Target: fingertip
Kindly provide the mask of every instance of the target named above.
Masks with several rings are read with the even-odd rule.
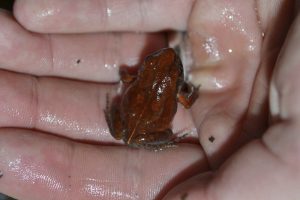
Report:
[[[42,1],[25,0],[21,1],[16,1],[14,7],[14,14],[16,18],[26,29],[37,32],[48,33],[81,33],[92,32],[115,31],[148,31],[173,30],[185,30],[186,28],[188,17],[194,0],[188,0],[184,3],[180,0],[168,0],[160,2],[158,1],[147,1],[129,0],[121,1],[115,0],[107,1],[103,0],[93,1],[60,1],[56,0],[50,1]]]
[[[56,1],[31,1],[33,0],[20,1],[16,0],[13,8],[13,12],[14,16],[19,23],[26,29],[33,32],[46,33],[66,32],[60,29],[63,27],[68,27],[67,25],[72,22],[72,15],[71,11],[67,12],[68,11],[66,7],[64,7],[64,2]],[[68,14],[66,15],[62,14],[63,12]]]
[[[36,14],[35,13],[34,11],[37,9],[33,6],[31,6],[29,7],[28,1],[15,1],[13,8],[13,12],[14,16],[16,19],[22,26],[28,30],[32,31],[36,29],[37,28],[33,28],[38,24],[33,24],[38,21],[31,16]]]

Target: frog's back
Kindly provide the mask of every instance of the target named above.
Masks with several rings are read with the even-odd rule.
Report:
[[[170,124],[177,110],[177,98],[178,88],[183,79],[183,71],[180,59],[172,49],[164,49],[147,57],[140,69],[136,80],[127,89],[124,94],[123,97],[121,109],[122,116],[125,131],[130,135],[135,134],[143,134],[160,131],[170,128]]]
[[[140,83],[138,81],[127,90],[123,98],[122,105],[122,118],[125,119],[124,124],[126,130],[130,133],[143,134],[159,130],[163,130],[170,127],[170,124],[176,112],[177,108],[176,92],[172,91],[176,88],[172,88],[169,84],[161,85],[157,84],[157,87],[150,86],[144,87],[146,86],[140,87]]]

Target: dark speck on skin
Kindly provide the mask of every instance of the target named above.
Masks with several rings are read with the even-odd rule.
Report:
[[[81,59],[77,59],[76,63],[79,64],[81,61]]]
[[[0,171],[0,178],[3,177],[3,173],[4,172]]]
[[[210,135],[209,140],[212,144],[213,143],[215,139],[215,137],[211,136]]]

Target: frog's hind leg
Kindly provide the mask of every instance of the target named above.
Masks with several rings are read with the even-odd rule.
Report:
[[[123,134],[122,133],[123,128],[122,127],[122,123],[120,113],[119,99],[117,98],[114,99],[110,105],[109,99],[109,95],[107,93],[106,100],[106,107],[104,111],[105,117],[107,123],[111,134],[114,138],[118,140],[122,139]]]
[[[155,151],[162,150],[168,148],[174,147],[178,146],[176,144],[178,141],[176,137],[173,133],[171,129],[167,129],[167,130],[150,133],[144,134],[140,134],[134,137],[129,145],[135,147],[142,148]]]

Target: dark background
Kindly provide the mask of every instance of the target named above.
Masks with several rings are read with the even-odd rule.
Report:
[[[1,1],[0,2],[0,8],[2,8],[8,10],[12,10],[13,5],[14,1],[15,0],[3,0]]]

